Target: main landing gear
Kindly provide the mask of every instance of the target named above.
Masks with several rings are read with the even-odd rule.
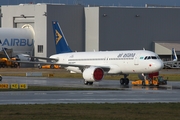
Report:
[[[93,82],[89,82],[84,80],[84,85],[93,85]]]
[[[120,84],[123,85],[128,85],[129,83],[129,79],[126,77],[129,75],[125,75],[123,76],[125,77],[120,79]]]
[[[124,78],[121,78],[120,81],[120,85],[129,85],[129,79],[126,77],[129,75],[124,75]],[[84,85],[93,85],[93,82],[88,81],[84,80]]]

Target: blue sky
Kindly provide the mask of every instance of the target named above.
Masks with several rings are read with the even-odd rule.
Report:
[[[143,7],[146,4],[153,4],[169,6],[180,6],[180,0],[0,0],[0,5],[14,5],[22,3],[24,4],[25,3],[31,3],[29,2],[38,3],[62,3],[70,5],[78,3],[80,3],[86,6],[89,4],[92,5],[99,5],[108,6],[112,5],[119,6],[139,6]]]

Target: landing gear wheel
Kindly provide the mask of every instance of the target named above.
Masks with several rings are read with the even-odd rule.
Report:
[[[93,85],[93,82],[89,82],[89,85]]]
[[[129,79],[127,77],[124,82],[126,82],[123,84],[128,85],[129,83]]]
[[[123,78],[120,79],[120,84],[123,85],[124,85],[125,81],[125,79]]]
[[[84,81],[84,85],[93,85],[93,82]]]
[[[0,76],[0,81],[2,81],[2,76]]]
[[[84,85],[88,85],[88,81],[84,81]]]
[[[129,79],[127,78],[121,78],[120,80],[120,84],[123,85],[128,85],[129,83]]]

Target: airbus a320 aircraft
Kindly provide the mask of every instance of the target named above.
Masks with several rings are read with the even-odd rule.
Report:
[[[137,50],[115,51],[106,51],[84,52],[72,52],[72,51],[68,45],[68,44],[62,31],[58,22],[56,21],[52,22],[53,26],[56,49],[57,54],[52,55],[49,59],[51,59],[53,63],[45,63],[48,64],[56,64],[60,65],[66,69],[70,71],[72,71],[76,73],[82,73],[84,80],[84,84],[87,85],[92,85],[94,81],[95,82],[98,82],[102,80],[104,76],[105,75],[109,74],[114,75],[125,75],[123,76],[125,77],[120,79],[120,84],[123,85],[127,85],[129,84],[129,80],[127,76],[132,73],[136,73],[144,77],[144,80],[150,74],[158,73],[163,67],[164,66],[162,61],[158,56],[158,55],[153,52],[145,50]]]
[[[120,84],[122,85],[126,85],[129,83],[129,79],[127,77],[129,74],[134,73],[140,74],[145,77],[149,74],[152,74],[158,72],[163,68],[163,64],[162,60],[158,57],[158,55],[153,52],[145,50],[137,50],[115,51],[109,51],[87,52],[72,52],[72,51],[68,45],[64,35],[57,21],[52,21],[54,33],[56,47],[56,51],[60,54],[56,54],[49,57],[55,60],[53,60],[54,64],[58,64],[65,67],[67,70],[72,71],[76,73],[82,73],[84,80],[84,85],[93,84],[93,82],[98,82],[102,80],[104,75],[109,74],[113,74],[121,75],[119,74],[125,75],[123,76],[125,77],[120,79]]]

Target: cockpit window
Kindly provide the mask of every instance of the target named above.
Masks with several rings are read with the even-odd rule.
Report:
[[[155,56],[151,56],[152,59],[157,59],[157,57]]]
[[[144,59],[144,60],[155,59],[161,59],[157,56],[146,56]]]

